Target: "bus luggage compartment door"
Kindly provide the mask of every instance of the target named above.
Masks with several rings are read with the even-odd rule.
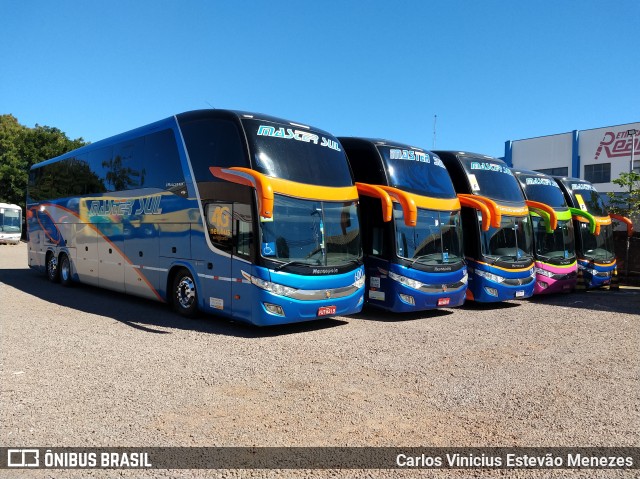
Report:
[[[124,291],[124,265],[126,261],[123,254],[124,249],[123,232],[123,228],[122,224],[114,223],[107,223],[103,224],[99,224],[99,229],[102,234],[98,238],[97,244],[99,265],[98,271],[99,275],[99,286],[116,291]]]
[[[97,245],[97,233],[93,225],[85,224],[78,224],[76,227],[76,256],[75,265],[80,281],[87,284],[99,285],[99,263]]]
[[[128,260],[125,264],[125,291],[130,294],[154,299],[158,299],[157,289],[161,282],[160,277],[166,278],[167,270],[160,261],[159,257],[158,226],[151,223],[142,223],[138,225],[125,225],[124,232],[124,253]]]

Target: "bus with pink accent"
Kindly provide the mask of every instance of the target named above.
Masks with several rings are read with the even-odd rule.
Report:
[[[27,196],[28,266],[46,273],[50,281],[67,286],[80,282],[169,303],[177,313],[190,318],[200,311],[262,326],[304,321],[359,312],[364,304],[364,271],[360,237],[358,193],[340,143],[329,133],[309,126],[261,114],[211,109],[183,113],[90,145],[32,166]]]
[[[570,292],[575,289],[577,280],[577,260],[576,256],[574,230],[572,218],[575,213],[585,218],[595,226],[595,219],[588,213],[580,210],[572,212],[567,204],[562,191],[553,177],[540,172],[518,169],[513,169],[514,175],[518,180],[528,203],[533,230],[533,238],[536,274],[536,283],[533,294],[564,292]]]

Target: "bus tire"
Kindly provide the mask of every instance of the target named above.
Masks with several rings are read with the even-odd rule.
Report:
[[[68,287],[72,285],[71,270],[71,266],[70,261],[68,257],[65,253],[62,253],[59,258],[58,262],[59,266],[59,272],[60,282],[62,286]]]
[[[172,301],[173,309],[179,314],[184,317],[193,318],[197,315],[198,309],[198,301],[196,285],[192,275],[187,269],[180,269],[175,275],[172,290]]]
[[[58,260],[53,252],[49,252],[46,257],[46,270],[47,276],[50,282],[55,283],[59,282],[60,278],[58,264]]]

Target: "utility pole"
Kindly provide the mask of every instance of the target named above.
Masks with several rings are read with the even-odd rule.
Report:
[[[437,119],[437,115],[434,115],[433,130],[433,142],[432,149],[435,149],[436,147],[436,131]]]

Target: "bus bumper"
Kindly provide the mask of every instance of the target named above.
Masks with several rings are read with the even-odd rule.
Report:
[[[265,291],[260,291],[257,309],[252,316],[251,322],[258,326],[266,326],[286,324],[309,321],[337,316],[343,316],[357,313],[361,311],[364,303],[364,286],[349,296],[332,299],[331,298],[317,301],[303,301],[275,295]]]
[[[486,280],[478,277],[474,275],[470,275],[469,289],[472,295],[473,300],[479,302],[498,302],[517,299],[524,299],[532,296],[534,292],[535,282],[533,277],[529,283],[524,285],[512,286]]]

